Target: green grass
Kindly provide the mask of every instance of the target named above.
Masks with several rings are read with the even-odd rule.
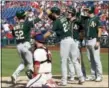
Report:
[[[19,64],[20,62],[20,57],[19,57],[16,49],[2,49],[2,55],[1,53],[2,57],[2,76],[10,76],[15,70]],[[60,63],[60,58],[59,51],[52,51],[53,59],[53,74],[61,74]],[[108,53],[101,53],[101,59],[103,66],[103,74],[108,74]],[[86,53],[83,53],[85,67],[86,67],[87,74],[91,73],[90,72],[90,65],[86,55]],[[20,74],[23,75],[24,75],[25,72],[24,71]]]

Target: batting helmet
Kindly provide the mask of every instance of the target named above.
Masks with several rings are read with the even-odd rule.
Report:
[[[60,9],[57,7],[52,7],[51,10],[51,12],[56,14],[59,15],[60,15]]]
[[[91,13],[94,13],[95,8],[96,7],[92,6],[88,8],[90,10],[88,11],[91,15]]]
[[[89,14],[94,13],[95,7],[93,6],[88,7],[88,6],[83,9],[86,10],[87,10]]]
[[[68,12],[72,14],[72,16],[75,16],[76,15],[76,11],[75,8],[74,8],[70,6],[69,6],[67,10]]]
[[[25,12],[26,11],[21,10],[16,12],[16,17],[19,19],[24,19],[26,15]]]

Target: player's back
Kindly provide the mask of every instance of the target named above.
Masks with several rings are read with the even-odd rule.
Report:
[[[15,38],[17,43],[24,42],[25,40],[24,31],[21,29],[23,29],[23,25],[20,23],[15,25],[13,31],[12,29],[12,34],[13,34]]]
[[[14,30],[12,32],[15,37],[17,42],[19,43],[20,42],[30,41],[30,33],[31,27],[33,27],[32,23],[27,21],[23,21],[25,22],[19,22],[15,24],[17,25],[14,25]]]
[[[56,32],[57,36],[61,38],[62,39],[66,37],[71,36],[71,32],[69,24],[67,18],[64,16],[60,16],[60,17],[56,19],[53,23],[53,30]]]

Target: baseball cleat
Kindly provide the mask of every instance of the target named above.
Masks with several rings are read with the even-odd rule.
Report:
[[[97,77],[95,81],[97,82],[101,82],[102,81],[102,77]]]
[[[68,84],[66,82],[62,82],[57,85],[61,86],[66,86]]]
[[[13,75],[12,77],[11,75],[11,80],[13,84],[16,84],[16,80]]]
[[[82,85],[85,81],[84,77],[81,77],[79,80],[78,84]]]
[[[70,81],[74,81],[74,77],[72,77],[68,80]]]
[[[92,76],[88,77],[84,80],[89,81],[95,81],[96,78]]]

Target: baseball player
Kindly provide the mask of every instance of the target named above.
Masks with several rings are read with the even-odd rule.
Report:
[[[68,10],[68,19],[71,26],[70,28],[71,28],[72,33],[72,37],[73,37],[75,42],[76,42],[78,48],[80,48],[80,42],[82,39],[80,37],[80,33],[84,32],[83,31],[83,28],[80,21],[76,16],[76,12],[75,8],[74,8],[70,6],[69,5],[67,12]],[[81,55],[79,50],[78,55],[78,60],[80,63],[81,59]],[[83,73],[85,78],[86,74],[84,74],[84,71]],[[83,71],[83,69],[81,70]]]
[[[100,21],[98,17],[94,15],[94,7],[92,6],[93,7],[86,8],[87,10],[87,14],[88,12],[89,17],[85,25],[86,26],[85,30],[86,29],[85,31],[86,35],[86,44],[88,56],[88,58],[91,64],[91,77],[89,77],[89,80],[93,80],[98,82],[102,81],[102,66],[100,58],[100,44],[101,30],[102,29]]]
[[[69,79],[67,80],[71,81],[74,81],[75,73],[75,69],[72,61],[71,60],[70,56],[67,61],[68,63],[68,71]],[[65,9],[62,9],[61,14],[62,16],[66,16],[67,18],[67,9],[63,8]]]
[[[34,54],[34,70],[33,74],[31,74],[33,78],[27,83],[26,87],[48,87],[46,88],[51,87],[56,87],[55,83],[52,79],[52,72],[51,74],[52,69],[52,65],[51,58],[52,60],[51,56],[51,52],[46,48],[44,44],[44,40],[42,36],[44,35],[42,33],[38,33],[40,34],[35,35],[35,44],[37,48],[35,49]]]
[[[84,82],[84,78],[81,70],[81,66],[77,59],[78,55],[77,56],[78,50],[78,48],[73,38],[71,37],[72,35],[71,31],[69,27],[69,24],[66,17],[60,15],[60,9],[57,7],[52,7],[51,10],[46,11],[48,12],[48,16],[53,22],[53,24],[52,31],[48,31],[44,36],[44,38],[46,38],[51,35],[53,31],[57,33],[56,34],[60,40],[60,50],[61,62],[62,78],[60,86],[61,85],[66,86],[67,84],[67,60],[69,57],[70,56],[72,57],[70,58],[74,58],[70,60],[73,61],[77,74],[77,75],[79,78],[79,83],[83,83]]]
[[[28,20],[27,18],[26,20],[26,16],[24,11],[22,10],[19,11],[17,11],[16,14],[17,20],[17,24],[13,26],[15,27],[11,27],[12,33],[13,35],[16,39],[17,45],[17,49],[19,54],[21,58],[21,62],[20,64],[12,75],[11,77],[12,81],[12,83],[14,83],[15,85],[18,75],[19,77],[20,72],[25,68],[26,65],[28,70],[26,71],[30,71],[33,70],[33,61],[32,54],[30,50],[31,47],[30,42],[30,31],[33,26],[33,22]],[[34,20],[37,21],[37,19]]]

